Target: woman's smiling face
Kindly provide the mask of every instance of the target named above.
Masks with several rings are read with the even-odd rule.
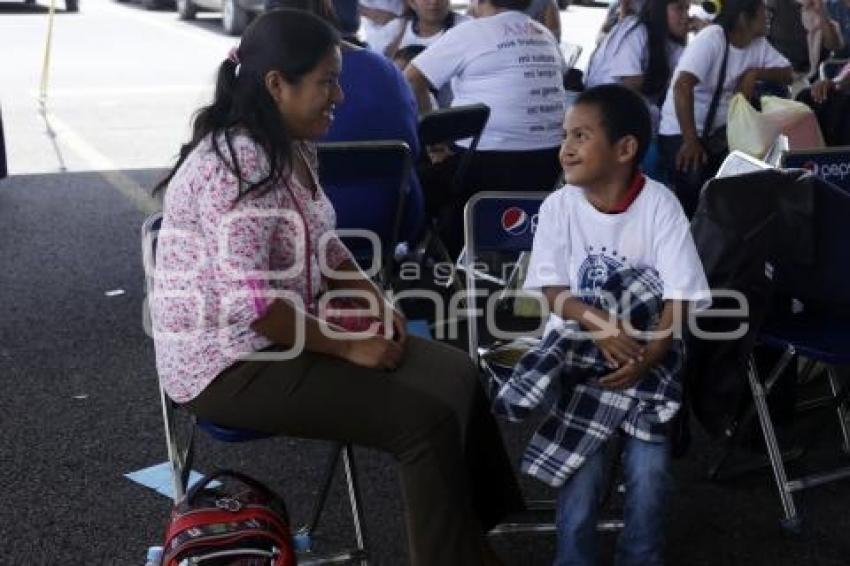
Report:
[[[294,139],[304,139],[315,140],[321,138],[327,131],[332,123],[335,106],[343,102],[344,96],[339,83],[341,68],[341,55],[338,47],[333,47],[319,62],[315,67],[294,84],[286,81],[278,74],[279,80],[267,79],[267,87],[273,98],[287,128]]]

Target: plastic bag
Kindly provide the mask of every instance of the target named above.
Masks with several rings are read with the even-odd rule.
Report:
[[[727,122],[727,131],[729,151],[738,150],[752,156],[761,159],[767,152],[781,132],[781,125],[775,121],[769,119],[762,113],[755,109],[743,95],[739,93],[733,96],[729,106]]]
[[[788,146],[790,150],[825,148],[824,139],[816,116],[811,108],[800,102],[772,96],[761,97],[762,114],[781,124],[781,131],[788,139]]]
[[[806,149],[823,147],[824,143],[815,115],[809,107],[802,103],[774,96],[765,96],[761,98],[762,112],[757,111],[742,94],[738,93],[731,99],[727,121],[727,132],[730,151],[737,150],[760,159],[765,156],[781,133],[789,138],[789,149]]]

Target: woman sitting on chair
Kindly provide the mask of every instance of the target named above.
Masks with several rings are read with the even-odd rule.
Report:
[[[334,212],[317,181],[313,141],[325,134],[344,95],[338,84],[341,57],[337,32],[313,15],[301,11],[273,10],[257,18],[245,32],[238,48],[220,65],[214,101],[196,115],[191,142],[184,146],[178,163],[159,187],[165,187],[163,224],[159,237],[154,291],[151,306],[158,371],[167,394],[199,417],[226,427],[364,445],[389,452],[399,461],[413,564],[486,565],[489,551],[482,535],[507,512],[522,506],[518,488],[472,364],[462,351],[405,334],[405,320],[362,273],[334,233]],[[317,306],[324,290],[356,292],[371,300],[386,329],[352,334],[352,318],[330,318]]]

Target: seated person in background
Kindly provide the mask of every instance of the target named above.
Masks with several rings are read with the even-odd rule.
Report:
[[[625,566],[662,565],[664,523],[670,486],[668,425],[682,402],[683,351],[678,316],[691,300],[699,310],[710,304],[707,281],[681,206],[665,186],[641,174],[639,163],[651,137],[647,106],[635,92],[622,86],[608,84],[584,91],[566,114],[561,159],[567,184],[547,198],[542,205],[524,288],[542,290],[552,312],[542,344],[521,359],[511,378],[499,387],[493,409],[516,421],[547,400],[553,408],[530,442],[522,461],[523,471],[558,489],[556,566],[597,564],[596,528],[599,507],[606,484],[605,445],[618,432],[625,434],[622,462],[626,485],[623,529],[617,545],[617,565]],[[653,336],[636,336],[635,327],[655,331]],[[618,304],[605,305],[603,290]]]
[[[599,32],[599,38],[604,37],[616,24],[629,16],[633,16],[639,14],[642,10],[646,0],[618,0],[609,4],[607,13]]]
[[[650,104],[650,110],[653,121],[653,132],[657,131],[661,105],[670,83],[670,79],[687,42],[688,26],[688,0],[647,0],[638,16],[629,15],[616,24],[597,46],[590,58],[586,74],[586,86],[590,88],[602,84],[621,83],[644,95]]]
[[[448,30],[456,25],[468,20],[468,16],[452,11],[449,0],[408,0],[408,7],[402,16],[388,23],[388,30],[393,30],[393,39],[384,50],[384,54],[389,57],[393,57],[396,51],[409,46],[420,45],[426,47],[432,44]]]
[[[455,154],[421,175],[427,210],[432,214],[453,198],[458,201],[457,214],[472,193],[484,190],[551,190],[560,174],[557,155],[561,139],[560,123],[565,109],[566,95],[563,86],[564,62],[558,45],[549,31],[523,13],[530,0],[480,0],[475,9],[477,18],[451,29],[412,61],[405,70],[405,76],[413,88],[421,113],[431,110],[430,90],[451,83],[454,96],[452,107],[484,102],[490,109],[490,115],[460,194],[447,194],[451,178],[460,156]],[[459,224],[444,238],[451,248],[459,249],[460,232]],[[458,152],[469,146],[461,143]]]
[[[659,149],[665,174],[689,218],[695,213],[701,187],[707,179],[713,177],[728,152],[725,129],[729,104],[734,93],[740,92],[752,100],[758,80],[790,85],[793,78],[790,63],[766,41],[767,14],[763,0],[726,0],[713,25],[706,27],[689,42],[680,59],[662,109],[659,133]],[[725,75],[719,76],[725,57],[726,61]],[[714,115],[709,111],[718,93]]]
[[[416,161],[420,151],[417,130],[417,116],[415,100],[403,76],[388,59],[372,51],[342,41],[340,48],[342,55],[342,69],[339,81],[346,98],[337,108],[329,130],[321,140],[331,142],[394,140],[404,141],[410,148],[412,161]],[[421,186],[414,171],[406,197],[399,240],[415,246],[423,226],[423,200]],[[311,12],[336,28],[337,20],[330,0],[278,0],[280,7]],[[357,210],[345,210],[349,225],[356,220]]]
[[[803,26],[801,13],[802,7],[800,0],[765,0],[768,12],[769,27],[767,37],[769,42],[784,56],[789,60],[795,72],[807,75],[818,72],[816,68],[811,68],[809,50],[807,44],[807,31]]]
[[[811,0],[814,9],[824,17],[823,13],[824,7],[829,18],[834,22],[834,26],[826,25],[822,26],[824,48],[833,51],[833,55],[837,58],[850,58],[850,0]]]
[[[392,27],[386,25],[403,15],[405,8],[405,0],[359,0],[359,12],[363,19],[363,30],[368,47],[382,55],[394,36]]]
[[[238,47],[219,67],[213,103],[196,113],[190,141],[182,147],[180,159],[158,188],[165,188],[162,228],[159,234],[151,313],[158,372],[166,393],[196,416],[227,427],[368,446],[388,453],[398,460],[412,564],[478,566],[490,563],[485,533],[507,512],[521,507],[521,495],[473,364],[465,353],[435,341],[406,336],[406,320],[363,273],[334,232],[334,211],[317,180],[313,142],[324,135],[343,96],[338,81],[341,59],[337,32],[316,16],[297,10],[272,10],[257,17],[244,32]],[[329,314],[322,295],[329,290],[363,293],[386,324],[383,331],[352,334],[344,320]]]
[[[850,63],[847,63],[834,79],[819,80],[812,87],[801,92],[798,99],[812,108],[815,112],[825,140],[828,146],[835,146],[850,145]]]
[[[530,6],[524,11],[528,16],[542,24],[551,31],[557,42],[560,42],[561,36],[561,25],[559,8],[556,0],[531,0]]]

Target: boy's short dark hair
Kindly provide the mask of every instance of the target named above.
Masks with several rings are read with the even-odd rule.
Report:
[[[650,113],[644,98],[629,88],[618,84],[606,84],[587,89],[577,97],[575,104],[593,105],[598,109],[602,120],[602,124],[609,140],[612,144],[629,135],[634,136],[638,143],[638,148],[635,158],[634,166],[639,165],[645,155],[651,140],[652,132]]]

